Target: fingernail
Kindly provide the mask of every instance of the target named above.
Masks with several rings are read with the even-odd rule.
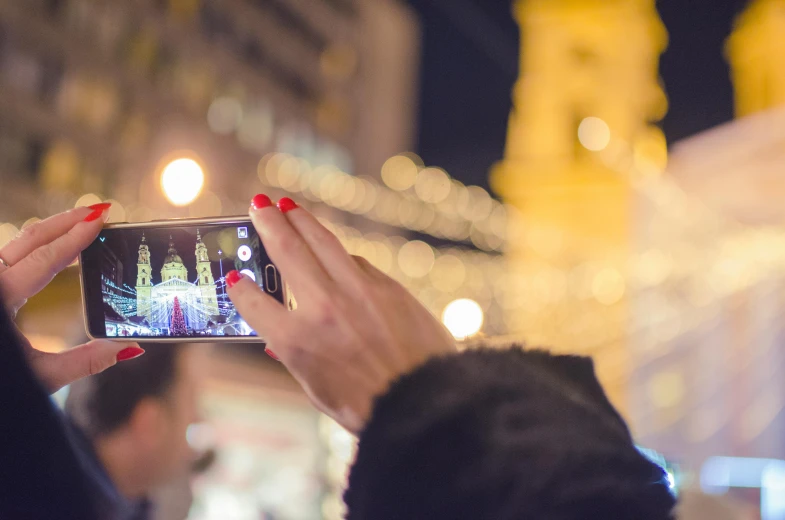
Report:
[[[298,208],[298,206],[291,198],[285,197],[278,201],[277,206],[282,213],[286,213],[294,209]]]
[[[96,209],[87,216],[84,220],[86,222],[91,222],[98,219],[99,218],[103,215],[104,211],[103,209]]]
[[[257,210],[269,207],[273,205],[272,200],[266,195],[262,194],[258,194],[254,196],[251,202],[251,207]]]
[[[230,288],[232,287],[242,279],[243,275],[237,271],[233,270],[226,274],[225,278],[228,286]]]
[[[116,358],[118,362],[120,362],[136,358],[144,354],[146,352],[142,348],[136,347],[129,347],[122,350],[117,354]]]
[[[99,218],[111,207],[112,203],[98,203],[87,207],[93,211],[83,220],[86,222],[91,222]]]
[[[272,351],[269,349],[265,349],[265,352],[268,356],[277,361],[281,361],[280,360],[276,354]]]

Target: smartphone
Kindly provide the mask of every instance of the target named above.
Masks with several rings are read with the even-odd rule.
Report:
[[[90,338],[129,339],[135,341],[176,342],[209,341],[260,342],[264,341],[240,316],[227,294],[225,276],[229,271],[238,270],[253,280],[265,291],[283,303],[287,301],[287,291],[277,268],[269,258],[249,218],[245,217],[165,220],[146,223],[125,223],[106,226],[97,238],[80,256],[81,278],[86,331]]]

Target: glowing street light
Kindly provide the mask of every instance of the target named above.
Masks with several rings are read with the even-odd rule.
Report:
[[[161,177],[161,184],[164,194],[171,203],[176,206],[186,206],[195,200],[202,190],[204,183],[204,173],[201,166],[194,160],[189,158],[180,158],[170,162],[164,167]]]
[[[475,335],[480,332],[484,321],[484,314],[482,309],[478,303],[469,299],[459,299],[448,304],[443,313],[442,320],[444,324],[453,336],[457,339],[464,339]]]

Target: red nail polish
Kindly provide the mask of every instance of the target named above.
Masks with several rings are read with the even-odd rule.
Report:
[[[242,274],[235,270],[233,270],[226,274],[225,278],[227,284],[229,288],[233,287],[237,283],[238,283],[243,276]]]
[[[86,218],[85,216],[84,222],[91,222],[95,220],[96,220],[102,216],[105,210],[103,209],[96,209],[90,213]]]
[[[285,197],[278,201],[277,206],[282,213],[286,213],[299,207],[291,198]]]
[[[88,207],[89,209],[94,210],[103,210],[101,211],[108,210],[112,205],[112,203],[104,202],[105,203],[100,203],[89,206]]]
[[[145,352],[142,348],[136,347],[129,347],[122,350],[117,354],[116,358],[118,362],[120,362],[136,358],[144,354]]]
[[[265,352],[268,356],[277,361],[281,361],[280,360],[276,354],[272,351],[268,349],[265,349]]]
[[[251,202],[251,207],[257,210],[269,207],[273,205],[272,200],[266,195],[262,194],[258,194],[254,196]]]

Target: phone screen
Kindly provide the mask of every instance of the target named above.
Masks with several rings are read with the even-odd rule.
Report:
[[[106,228],[82,254],[81,261],[87,327],[91,336],[101,338],[192,338],[225,337],[246,338],[258,336],[238,313],[227,295],[225,277],[229,271],[238,270],[253,280],[264,290],[283,302],[284,292],[280,276],[267,255],[250,221],[240,219],[233,221],[163,224],[126,225]]]

